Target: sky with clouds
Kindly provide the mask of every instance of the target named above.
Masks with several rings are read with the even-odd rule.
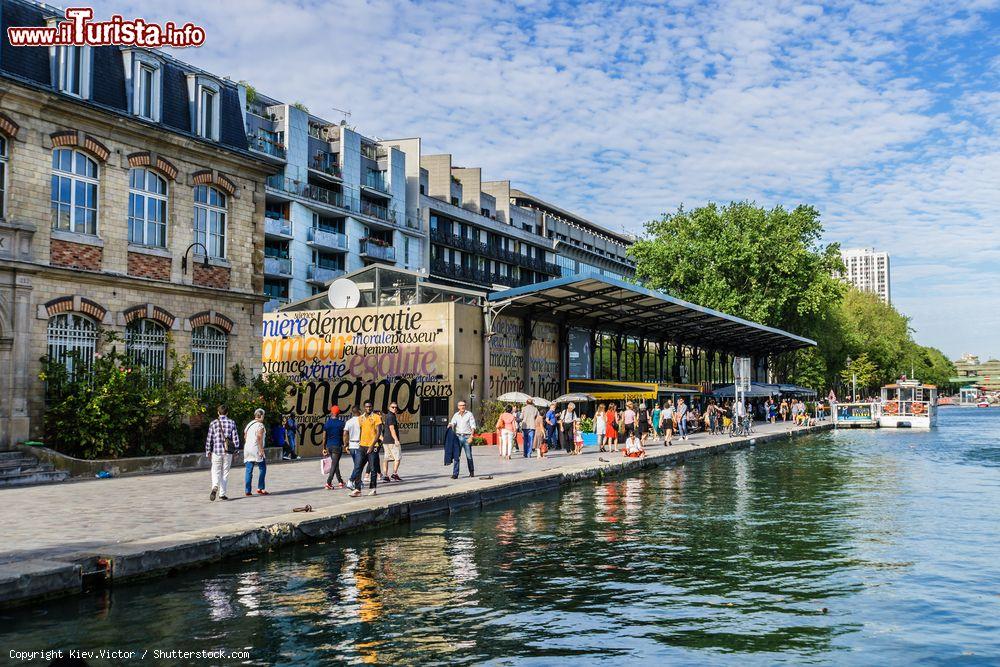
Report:
[[[370,137],[422,136],[426,152],[451,152],[457,164],[483,167],[486,178],[503,180],[615,229],[640,232],[644,222],[679,207],[746,198],[768,206],[810,203],[821,211],[828,241],[847,247],[872,246],[891,252],[893,302],[910,317],[918,339],[955,357],[964,352],[1000,357],[1000,4],[1000,0],[791,3],[779,2],[494,2],[490,0],[382,1],[179,0],[157,4],[113,0],[96,4],[99,16],[115,12],[155,20],[193,21],[207,28],[207,45],[177,53],[178,57],[218,74],[251,81],[261,92],[286,101],[303,101],[315,115],[341,120],[334,108],[351,110],[351,122]]]

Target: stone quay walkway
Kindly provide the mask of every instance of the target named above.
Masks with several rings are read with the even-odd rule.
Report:
[[[228,501],[209,502],[210,478],[208,470],[52,484],[0,490],[0,606],[79,591],[94,579],[118,580],[157,575],[243,553],[263,551],[280,545],[480,506],[525,494],[552,490],[574,481],[624,473],[658,465],[676,465],[693,456],[716,453],[833,427],[828,421],[812,427],[760,424],[749,438],[696,434],[665,448],[660,439],[648,442],[646,459],[633,459],[587,447],[579,457],[555,450],[544,459],[524,459],[517,451],[511,461],[500,460],[496,447],[473,447],[476,477],[470,478],[463,457],[459,479],[453,480],[440,448],[405,450],[400,470],[403,482],[379,483],[377,496],[349,497],[347,490],[325,490],[318,458],[270,465],[267,472],[268,496],[244,497],[243,465],[234,466],[229,476]],[[350,474],[351,462],[345,457],[340,466],[345,478]],[[313,512],[292,512],[309,504]]]

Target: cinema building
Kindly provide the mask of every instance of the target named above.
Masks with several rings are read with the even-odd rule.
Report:
[[[465,400],[478,415],[492,398],[513,390],[548,399],[570,391],[584,392],[600,400],[642,399],[651,401],[684,394],[696,399],[717,384],[732,380],[731,362],[736,355],[752,357],[754,380],[782,381],[768,375],[775,355],[814,345],[814,341],[690,303],[607,276],[573,275],[508,289],[485,291],[444,283],[427,274],[376,265],[344,276],[357,286],[357,307],[333,309],[325,293],[296,302],[264,317],[263,372],[285,374],[299,382],[291,403],[303,426],[306,451],[314,454],[321,444],[321,423],[332,404],[346,410],[369,399],[382,411],[394,400],[400,406],[403,441],[407,444],[437,445],[458,401]]]

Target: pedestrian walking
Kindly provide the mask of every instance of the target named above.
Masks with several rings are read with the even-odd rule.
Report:
[[[377,495],[377,484],[380,470],[379,455],[381,444],[380,439],[383,434],[383,421],[381,415],[372,411],[373,404],[367,400],[364,404],[364,410],[359,419],[361,433],[359,445],[370,475],[369,490],[369,495]],[[363,476],[359,475],[359,483]],[[356,487],[360,490],[360,482]]]
[[[605,440],[607,431],[607,413],[604,404],[599,404],[594,417],[594,431],[597,436],[597,441],[599,448],[599,452],[606,452]]]
[[[523,454],[524,458],[529,458],[535,445],[534,437],[535,435],[535,422],[539,412],[532,399],[528,398],[524,407],[521,413],[520,425],[523,443]]]
[[[206,455],[211,461],[211,484],[210,501],[215,501],[218,496],[222,500],[228,500],[227,491],[227,481],[234,453],[239,449],[240,443],[235,422],[228,417],[228,407],[220,404],[217,408],[217,418],[212,421],[209,426],[205,446]]]
[[[338,406],[331,406],[329,415],[324,424],[324,431],[325,439],[323,455],[330,458],[330,469],[326,479],[325,489],[333,490],[333,481],[336,476],[339,488],[344,488],[345,484],[340,469],[340,463],[344,448],[344,441],[345,421],[340,418],[340,410]]]
[[[688,408],[683,398],[679,398],[678,405],[676,411],[679,427],[679,433],[682,440],[688,440],[688,427],[687,418]]]
[[[557,414],[555,409],[555,405],[550,403],[549,407],[545,414],[544,420],[545,424],[545,435],[547,446],[546,450],[558,448],[558,431]]]
[[[516,441],[517,423],[511,405],[507,405],[498,418],[495,427],[498,431],[500,436],[500,457],[507,460],[510,460],[514,442]]]
[[[395,401],[389,405],[389,410],[383,418],[383,435],[382,440],[385,451],[382,473],[382,481],[386,482],[393,481],[403,481],[398,474],[401,458],[401,443],[399,434],[398,405]],[[390,477],[388,473],[390,459],[393,463],[393,471]]]
[[[645,402],[639,404],[639,408],[636,419],[638,434],[642,447],[644,448],[650,429],[650,417]]]
[[[662,406],[658,403],[654,403],[654,406],[651,412],[651,426],[654,437],[658,437],[661,435],[660,428],[660,417],[662,410]]]
[[[616,405],[613,402],[609,403],[605,415],[605,419],[606,425],[604,443],[605,448],[604,451],[608,451],[609,444],[612,452],[618,452],[618,418]]]
[[[245,494],[246,497],[253,496],[252,489],[254,467],[258,468],[258,480],[257,495],[270,495],[266,490],[266,476],[267,468],[265,444],[265,434],[266,428],[264,424],[265,411],[259,408],[254,411],[254,418],[246,427],[244,431]]]
[[[283,449],[282,460],[295,460],[299,458],[296,452],[296,445],[297,425],[293,415],[290,413],[282,416],[279,432],[281,435],[280,443]]]
[[[560,416],[559,421],[563,445],[565,450],[573,454],[577,454],[575,440],[576,431],[578,426],[579,418],[575,410],[575,403],[570,402]]]
[[[352,457],[353,467],[347,486],[351,491],[351,497],[357,497],[361,495],[361,485],[360,481],[364,463],[364,459],[360,447],[361,432],[360,417],[360,412],[355,406],[351,411],[351,417],[344,423],[344,435],[348,444],[348,450]]]
[[[634,409],[634,403],[631,401],[627,401],[625,410],[622,414],[621,418],[624,429],[624,435],[626,440],[635,433],[637,415]]]
[[[547,446],[545,434],[545,421],[540,412],[535,416],[535,425],[533,439],[533,443],[535,443],[536,458],[543,458],[548,449]]]
[[[474,465],[471,444],[471,439],[477,427],[475,417],[467,408],[465,401],[459,401],[457,406],[458,410],[449,421],[448,428],[452,430],[458,439],[459,443],[453,462],[452,478],[457,479],[459,475],[460,459],[463,449],[466,455],[469,477],[474,477]]]
[[[660,430],[664,440],[664,446],[670,446],[672,443],[672,439],[674,432],[674,425],[675,411],[672,398],[665,406],[660,415]]]
[[[781,403],[779,408],[779,412],[781,419],[783,423],[787,421],[788,414],[789,410],[789,406],[787,400],[783,399]]]

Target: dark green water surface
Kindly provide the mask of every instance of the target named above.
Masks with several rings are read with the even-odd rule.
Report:
[[[250,660],[180,660],[173,664],[475,664],[802,664],[1000,664],[1000,410],[945,409],[935,431],[844,431],[797,439],[598,484],[588,484],[452,517],[356,535],[74,599],[0,614],[1,662],[9,660],[8,649],[101,648],[147,651],[147,664],[153,664],[153,650],[248,650]]]

